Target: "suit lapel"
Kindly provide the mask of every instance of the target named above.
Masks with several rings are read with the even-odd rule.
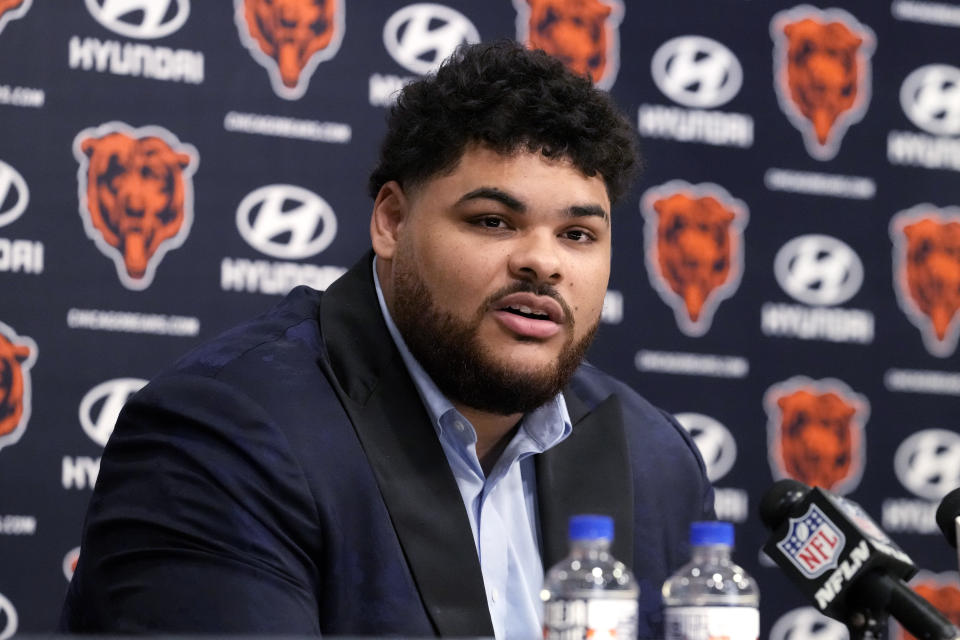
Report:
[[[321,307],[321,327],[337,389],[375,473],[387,509],[426,608],[439,636],[493,636],[493,632],[476,548],[462,498],[428,415],[388,332],[379,309],[372,278],[370,254],[325,292]]]
[[[610,396],[591,412],[574,393],[568,390],[564,394],[573,425],[572,434],[561,443],[536,457],[537,489],[543,548],[543,562],[545,570],[568,556],[568,522],[571,515],[589,513],[609,515],[615,519],[615,537],[611,549],[612,555],[629,567],[633,567],[633,483],[623,426],[620,403],[615,396]]]

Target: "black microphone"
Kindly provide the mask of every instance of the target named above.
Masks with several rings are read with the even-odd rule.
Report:
[[[957,540],[958,518],[960,518],[960,488],[957,488],[946,495],[939,506],[936,513],[936,522],[951,546],[957,548]]]
[[[899,549],[856,503],[818,488],[811,488],[794,480],[787,479],[776,482],[764,496],[759,507],[761,520],[773,533],[763,549],[814,604],[821,613],[846,623],[855,637],[883,636],[883,624],[887,615],[891,615],[908,631],[920,640],[960,640],[960,630],[904,582],[918,571],[909,556]]]

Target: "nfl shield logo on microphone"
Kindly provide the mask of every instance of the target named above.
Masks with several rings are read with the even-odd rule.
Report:
[[[839,556],[845,545],[845,535],[823,513],[817,505],[812,504],[802,518],[790,518],[787,536],[777,543],[777,547],[807,578],[817,578],[827,570],[838,566]]]

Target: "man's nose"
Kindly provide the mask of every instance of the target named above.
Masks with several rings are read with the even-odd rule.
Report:
[[[518,239],[509,259],[509,269],[514,277],[535,282],[547,282],[556,285],[562,278],[562,266],[557,239],[551,230],[532,230],[525,233]]]

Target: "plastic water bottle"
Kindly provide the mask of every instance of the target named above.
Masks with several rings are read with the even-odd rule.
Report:
[[[755,581],[740,567],[731,561],[731,552],[734,541],[733,526],[727,522],[694,522],[690,530],[690,542],[693,548],[691,561],[676,572],[663,585],[662,592],[665,609],[665,640],[708,640],[718,638],[729,640],[757,640],[759,636],[759,592]]]
[[[609,549],[614,530],[612,517],[597,515],[578,515],[571,518],[569,524],[570,555],[547,572],[541,594],[544,605],[543,636],[545,640],[572,640],[612,638],[619,640],[636,639],[639,589],[630,572],[625,565],[611,556]]]

